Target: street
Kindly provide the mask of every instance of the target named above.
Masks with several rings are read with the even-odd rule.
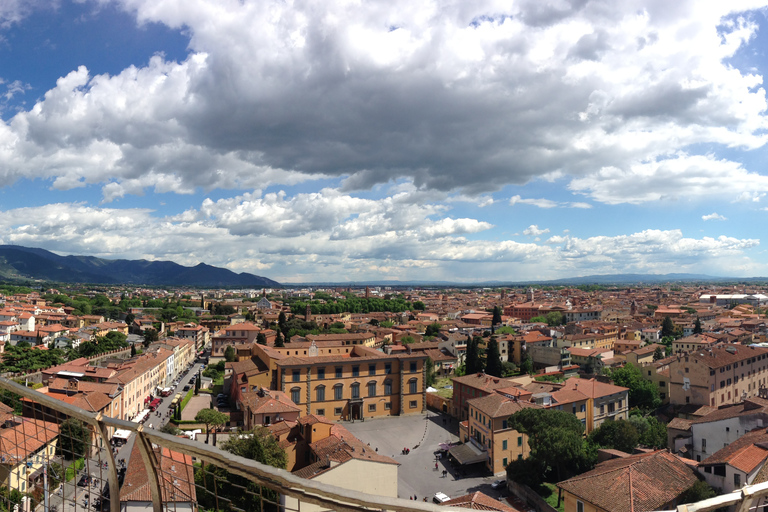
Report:
[[[77,512],[92,511],[94,507],[94,501],[101,496],[102,491],[107,482],[107,470],[100,465],[106,460],[107,454],[103,448],[100,454],[87,460],[85,466],[71,481],[60,484],[59,489],[51,489],[49,504],[60,512]],[[183,389],[199,371],[203,363],[194,363],[183,377],[179,377],[179,383],[170,396],[162,398],[162,402],[144,423],[144,428],[158,430],[169,421],[171,416],[167,416],[173,398],[176,393],[186,394]],[[125,460],[128,465],[135,440],[135,434],[131,434],[126,443],[115,451],[115,461]],[[83,475],[90,475],[94,478],[92,484],[80,488],[77,483]],[[45,504],[41,503],[36,509],[37,512],[43,512]],[[88,507],[84,505],[88,496]],[[190,386],[191,390],[195,386]]]

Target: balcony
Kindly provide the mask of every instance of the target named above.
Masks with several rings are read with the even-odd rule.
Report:
[[[0,482],[0,511],[35,512],[128,512],[151,509],[155,512],[211,510],[222,511],[277,511],[324,510],[355,511],[386,510],[411,512],[447,509],[433,504],[367,494],[303,479],[283,470],[226,452],[210,445],[156,431],[139,424],[93,413],[6,379],[0,379],[0,400],[16,412],[0,405],[0,419],[7,428],[0,430],[0,443],[13,438],[13,445],[1,446],[0,474],[4,474],[2,465],[10,469],[11,476]],[[127,472],[121,469],[121,463],[110,448],[112,433],[121,429],[121,437],[131,434],[133,445]],[[59,435],[60,423],[71,419],[78,420],[90,430],[85,446],[76,448],[72,438]],[[84,453],[80,463],[66,460],[66,453]],[[139,487],[129,486],[140,477],[146,484]]]

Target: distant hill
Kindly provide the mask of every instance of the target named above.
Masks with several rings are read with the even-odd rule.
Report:
[[[15,280],[25,279],[72,283],[129,284],[141,284],[155,286],[241,287],[273,287],[281,285],[270,279],[248,273],[236,273],[229,270],[201,263],[193,267],[188,267],[169,261],[127,260],[115,260],[84,256],[61,256],[43,249],[18,246],[0,245],[0,278]]]

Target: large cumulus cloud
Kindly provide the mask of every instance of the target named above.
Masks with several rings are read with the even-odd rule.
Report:
[[[712,195],[735,164],[693,154],[691,148],[703,143],[746,149],[763,146],[766,102],[761,76],[738,71],[727,60],[753,36],[757,27],[744,12],[763,6],[763,2],[619,2],[538,0],[515,2],[307,2],[211,0],[113,0],[142,22],[160,22],[190,33],[190,56],[183,62],[168,62],[158,55],[148,64],[109,77],[84,68],[74,70],[29,111],[21,112],[0,127],[0,185],[26,177],[50,178],[61,189],[102,182],[106,201],[151,188],[188,192],[197,188],[255,188],[325,176],[346,176],[346,190],[363,189],[404,176],[420,187],[472,195],[541,177],[573,179],[571,190],[604,202],[644,202],[660,196],[653,175],[671,168],[703,184],[688,194]],[[648,176],[647,187],[625,194],[637,175]],[[742,172],[762,190],[768,187],[757,170]],[[725,190],[734,195],[744,193],[746,178]]]

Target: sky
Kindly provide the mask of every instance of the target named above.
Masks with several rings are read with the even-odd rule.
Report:
[[[0,2],[0,243],[44,248],[57,253],[209,264],[268,277],[282,283],[398,281],[529,281],[614,273],[690,273],[738,277],[768,276],[768,107],[763,77],[768,71],[768,0],[645,0],[382,1],[326,0],[4,0]]]

